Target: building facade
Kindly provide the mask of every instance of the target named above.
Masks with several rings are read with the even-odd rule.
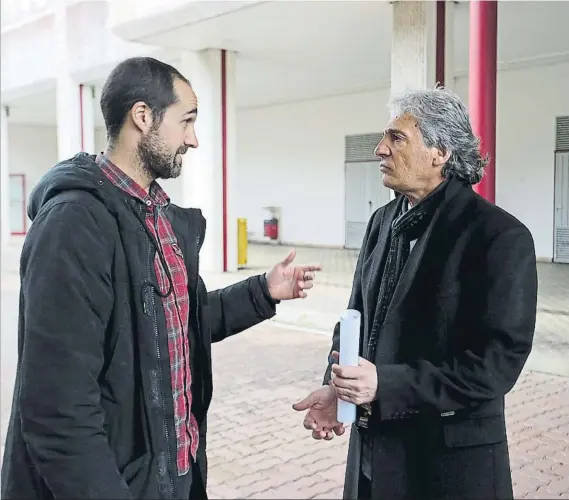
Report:
[[[101,86],[113,65],[131,55],[151,55],[176,66],[190,80],[198,95],[200,114],[196,127],[201,147],[186,154],[182,177],[162,183],[175,203],[203,208],[209,224],[203,252],[204,266],[212,270],[234,270],[237,266],[237,218],[247,218],[250,240],[264,240],[264,221],[277,213],[279,242],[290,244],[357,248],[370,213],[392,196],[382,185],[373,149],[387,118],[386,103],[391,93],[410,88],[433,86],[437,81],[455,90],[469,106],[475,128],[495,162],[478,192],[519,218],[532,231],[539,260],[569,262],[569,40],[566,31],[569,8],[568,2],[294,2],[266,1],[201,2],[188,0],[139,1],[133,0],[96,1],[8,0],[2,18],[2,239],[27,231],[26,200],[35,183],[53,164],[82,150],[93,153],[105,148],[105,131],[98,104]]]

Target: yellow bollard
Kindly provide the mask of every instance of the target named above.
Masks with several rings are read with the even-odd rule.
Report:
[[[243,218],[238,218],[238,267],[246,266],[247,262],[247,250],[248,246],[247,229],[247,219]]]

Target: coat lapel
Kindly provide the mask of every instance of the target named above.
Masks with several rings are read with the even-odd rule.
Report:
[[[384,324],[388,323],[393,315],[396,314],[411,288],[418,270],[423,261],[423,257],[425,252],[431,243],[431,234],[439,219],[441,214],[447,211],[448,206],[464,185],[459,181],[451,178],[443,199],[439,206],[434,213],[431,221],[423,234],[417,241],[403,269],[394,291],[393,297],[387,311]]]
[[[383,268],[382,263],[386,257],[388,249],[390,231],[392,223],[400,209],[404,199],[400,197],[396,200],[387,206],[374,238],[370,235],[371,242],[375,239],[375,243],[369,252],[366,259],[363,264],[361,277],[363,281],[362,292],[364,318],[365,324],[363,329],[364,335],[363,342],[364,356],[368,356],[367,348],[376,310],[382,277]]]

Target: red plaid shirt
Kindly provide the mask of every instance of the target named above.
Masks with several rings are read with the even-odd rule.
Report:
[[[191,386],[191,373],[189,363],[188,323],[190,311],[187,273],[183,256],[170,223],[163,210],[169,204],[169,199],[161,187],[156,182],[152,184],[148,193],[103,155],[98,155],[97,162],[110,181],[129,195],[138,199],[147,204],[146,223],[149,230],[159,243],[173,281],[173,292],[162,300],[166,321],[171,373],[171,382],[173,394],[175,426],[177,441],[177,466],[179,475],[185,475],[190,469],[190,453],[195,461],[199,438],[197,422],[190,410],[192,401]],[[160,259],[157,252],[154,263],[158,284],[162,293],[166,293],[169,288],[167,275],[161,264]],[[156,210],[156,225],[153,217]]]

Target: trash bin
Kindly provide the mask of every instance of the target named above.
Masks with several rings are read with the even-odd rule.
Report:
[[[281,211],[280,207],[268,206],[270,207],[263,207],[266,212],[268,213],[268,217],[264,219],[263,235],[270,242],[278,244],[280,241],[280,228],[281,222],[280,211]]]
[[[247,237],[247,219],[243,218],[238,218],[238,267],[244,267],[247,263],[248,238]]]
[[[278,238],[278,219],[274,218],[264,220],[264,236],[269,238],[272,240],[277,240]]]

